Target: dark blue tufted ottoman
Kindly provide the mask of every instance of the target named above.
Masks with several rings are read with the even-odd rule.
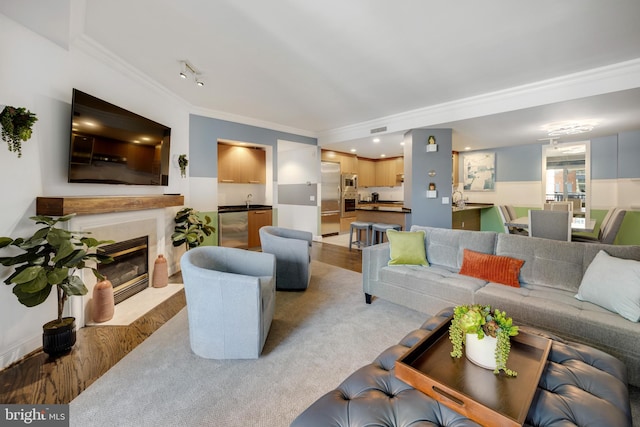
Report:
[[[379,355],[374,362],[361,368],[348,377],[338,388],[322,396],[293,421],[292,427],[334,427],[395,426],[401,427],[436,426],[478,426],[474,422],[455,412],[396,378],[394,374],[394,361],[451,315],[453,309],[445,309],[425,322],[421,327],[405,336],[398,345],[392,346]],[[530,332],[553,338],[552,347],[535,396],[527,416],[525,426],[632,426],[625,366],[621,361],[601,351],[578,343],[568,342],[531,328],[522,328]],[[492,425],[488,419],[486,425]]]

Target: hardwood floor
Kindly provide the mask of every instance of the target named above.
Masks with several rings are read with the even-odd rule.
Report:
[[[40,350],[29,355],[20,361],[0,372],[0,402],[6,404],[61,404],[68,403],[177,313],[186,305],[184,291],[181,291],[128,326],[97,326],[80,328],[77,332],[77,341],[70,353],[56,358],[50,358]],[[344,247],[314,242],[312,248],[312,259],[355,271],[361,272],[362,257],[359,250],[350,251]],[[171,277],[171,283],[180,283],[182,279],[179,273]]]

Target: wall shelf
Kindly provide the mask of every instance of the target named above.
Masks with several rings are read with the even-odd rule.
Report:
[[[143,195],[139,196],[71,196],[49,197],[37,197],[36,202],[36,215],[60,216],[74,213],[79,215],[109,213],[141,210],[163,208],[184,205],[184,195]]]

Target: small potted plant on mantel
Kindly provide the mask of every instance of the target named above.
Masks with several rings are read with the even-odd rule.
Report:
[[[36,216],[29,218],[39,225],[44,225],[30,237],[13,239],[9,237],[0,237],[0,249],[12,246],[22,250],[19,255],[0,257],[0,264],[14,267],[14,272],[4,282],[8,285],[14,285],[13,291],[19,302],[28,307],[34,307],[46,301],[53,288],[56,287],[57,309],[58,318],[43,325],[43,351],[52,356],[66,352],[72,348],[76,341],[75,317],[62,317],[65,303],[70,295],[85,295],[88,291],[83,281],[75,272],[86,268],[90,269],[99,280],[105,279],[89,262],[97,264],[111,262],[113,259],[96,251],[97,247],[103,244],[113,243],[113,241],[99,241],[93,238],[79,236],[87,233],[73,232],[56,227],[57,223],[69,221],[75,214],[55,218],[44,216]]]
[[[488,305],[473,304],[454,307],[454,315],[449,330],[449,336],[453,346],[451,357],[461,358],[463,345],[465,346],[467,358],[475,364],[488,369],[492,369],[497,374],[502,370],[509,376],[516,376],[518,373],[506,367],[511,347],[510,337],[517,335],[519,330],[518,326],[513,325],[512,318],[508,317],[505,312],[495,309]]]

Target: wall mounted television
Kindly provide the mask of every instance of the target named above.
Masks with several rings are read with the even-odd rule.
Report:
[[[167,186],[170,163],[170,141],[171,129],[163,125],[76,89],[73,90],[68,176],[68,183],[95,183],[137,185]]]

